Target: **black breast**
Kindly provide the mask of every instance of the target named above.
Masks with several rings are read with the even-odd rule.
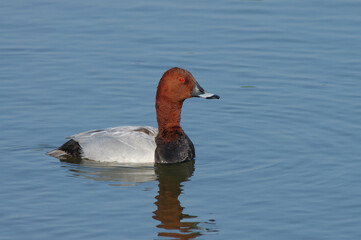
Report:
[[[194,159],[195,155],[195,151],[194,146],[192,142],[183,131],[175,141],[166,142],[158,136],[155,138],[157,146],[155,152],[155,162],[157,163],[166,164],[179,163],[187,161]]]

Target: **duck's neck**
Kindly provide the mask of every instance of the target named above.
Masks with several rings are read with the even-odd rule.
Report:
[[[179,102],[173,102],[168,99],[162,99],[157,97],[156,109],[157,113],[158,129],[158,134],[155,140],[157,146],[155,152],[155,162],[165,164],[178,163],[193,159],[195,155],[195,152],[193,144],[180,126],[181,112],[183,101]]]
[[[156,107],[158,127],[159,132],[158,137],[162,139],[163,141],[167,142],[174,141],[179,135],[183,133],[183,131],[180,125],[181,116],[181,112],[183,101],[179,101],[173,102],[166,99],[159,98],[156,103]]]

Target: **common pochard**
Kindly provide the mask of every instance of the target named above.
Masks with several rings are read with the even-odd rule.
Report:
[[[195,155],[195,151],[193,143],[185,133],[180,125],[181,113],[182,106],[185,99],[193,97],[199,97],[207,99],[219,99],[219,96],[205,91],[198,83],[189,71],[176,67],[168,70],[164,73],[157,87],[156,100],[155,106],[157,115],[158,129],[148,126],[124,126],[109,128],[102,130],[94,130],[81,133],[68,137],[70,140],[58,148],[47,153],[51,156],[58,158],[66,158],[70,157],[81,158],[104,162],[137,163],[159,163],[163,164],[178,163],[194,159]]]

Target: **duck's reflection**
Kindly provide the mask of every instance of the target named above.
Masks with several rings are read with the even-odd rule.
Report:
[[[172,165],[158,165],[156,169],[156,174],[158,175],[159,185],[158,183],[159,189],[158,194],[156,197],[157,201],[155,203],[157,209],[154,213],[153,218],[161,222],[157,227],[164,229],[158,233],[158,236],[169,237],[180,239],[186,239],[195,238],[201,235],[198,225],[199,222],[191,221],[192,217],[194,220],[197,216],[188,215],[183,213],[183,208],[178,198],[182,192],[183,188],[182,182],[187,181],[194,171],[194,161]]]
[[[153,213],[153,218],[158,221],[157,225],[159,237],[168,237],[172,239],[192,239],[202,235],[201,233],[217,231],[207,228],[198,226],[206,224],[209,226],[215,224],[213,219],[208,222],[200,222],[195,220],[199,217],[189,214],[183,213],[183,208],[178,198],[183,191],[183,187],[182,183],[189,180],[194,171],[194,161],[178,164],[171,165],[131,166],[112,165],[91,161],[83,160],[78,162],[70,161],[65,161],[69,163],[63,167],[70,167],[69,171],[75,176],[98,181],[107,181],[113,186],[124,186],[135,185],[142,182],[149,182],[158,180],[158,192],[155,204],[157,209]]]
[[[109,183],[109,185],[120,186],[130,186],[135,185],[139,183],[155,181],[158,179],[155,173],[155,169],[153,164],[147,165],[135,165],[137,164],[129,165],[124,165],[113,163],[103,163],[92,161],[87,160],[71,159],[62,159],[61,162],[67,162],[68,164],[63,166],[68,168],[72,176],[99,181],[105,181]]]

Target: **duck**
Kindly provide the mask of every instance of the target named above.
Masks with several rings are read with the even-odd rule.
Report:
[[[158,128],[150,126],[121,126],[83,132],[67,137],[69,140],[59,147],[49,152],[48,155],[60,159],[70,158],[85,159],[101,162],[134,163],[143,163],[172,164],[186,162],[195,159],[195,150],[194,145],[182,128],[180,124],[183,103],[186,99],[196,97],[206,99],[220,99],[218,95],[205,91],[195,79],[190,72],[182,68],[174,67],[166,71],[161,78],[157,87],[155,108],[157,118]]]

